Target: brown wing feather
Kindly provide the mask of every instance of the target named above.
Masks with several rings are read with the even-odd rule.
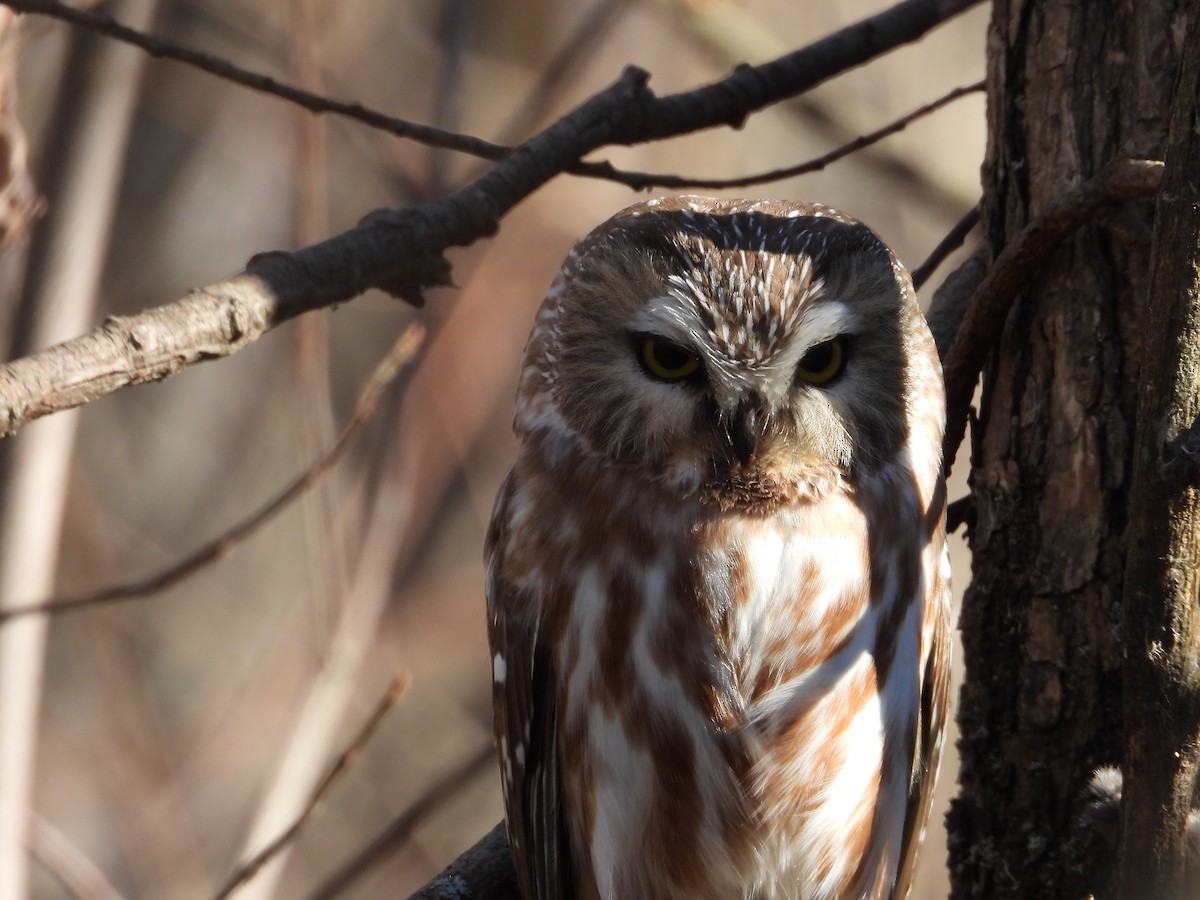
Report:
[[[522,896],[528,900],[570,899],[575,897],[573,867],[563,811],[557,745],[556,689],[551,657],[538,639],[538,608],[529,594],[516,588],[505,576],[504,560],[509,500],[514,488],[514,474],[510,474],[497,500],[486,544],[489,639],[494,660],[493,696],[494,722],[506,810],[507,831]]]

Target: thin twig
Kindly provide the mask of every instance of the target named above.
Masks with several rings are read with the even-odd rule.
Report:
[[[330,900],[349,886],[373,867],[404,845],[418,825],[454,796],[474,777],[494,762],[495,756],[493,748],[489,745],[482,748],[464,762],[449,772],[424,791],[410,806],[388,824],[370,843],[326,880],[309,896],[307,900]]]
[[[848,142],[824,155],[802,163],[757,174],[723,179],[711,179],[665,174],[622,172],[628,184],[636,189],[661,188],[677,189],[682,188],[721,189],[739,188],[769,183],[822,170],[833,163],[906,129],[908,125],[935,112],[959,98],[983,91],[985,86],[982,80],[969,85],[961,86],[878,129]]]
[[[271,501],[218,537],[167,568],[143,580],[115,586],[82,596],[58,598],[0,609],[0,623],[19,616],[68,612],[98,605],[148,597],[174,585],[228,554],[290,504],[316,485],[340,459],[373,415],[382,392],[415,355],[423,337],[423,327],[414,322],[406,328],[366,382],[347,423],[330,449]]]
[[[1118,159],[1109,164],[1100,174],[1056,199],[1000,253],[972,297],[944,361],[947,396],[947,425],[943,454],[949,468],[965,433],[967,412],[977,379],[1015,298],[1037,269],[1060,245],[1061,241],[1082,225],[1092,220],[1103,205],[1155,194],[1161,184],[1163,165],[1161,161]]]
[[[382,619],[389,606],[400,545],[396,536],[408,533],[412,517],[413,470],[406,466],[385,466],[376,490],[357,557],[329,642],[321,649],[321,664],[305,688],[303,699],[298,703],[276,764],[246,831],[241,856],[254,856],[297,816],[324,772],[325,762],[338,735],[342,717],[355,694],[355,687],[368,655],[378,638]],[[238,900],[268,900],[275,897],[286,859],[286,850],[265,864],[257,877],[238,892]]]
[[[954,225],[928,256],[911,274],[914,287],[919,290],[947,257],[961,246],[969,233],[973,230],[980,220],[980,207],[978,203]]]
[[[324,777],[313,790],[307,803],[292,824],[251,858],[238,867],[215,896],[214,900],[225,900],[239,887],[250,879],[269,861],[296,838],[340,776],[354,763],[369,740],[374,736],[384,717],[404,695],[410,683],[408,676],[398,676],[392,681],[387,690],[358,732],[337,758]]]

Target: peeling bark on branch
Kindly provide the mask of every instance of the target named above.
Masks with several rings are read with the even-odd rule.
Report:
[[[196,292],[173,304],[110,322],[98,330],[37,355],[0,367],[0,437],[40,416],[86,403],[125,386],[164,378],[195,362],[230,355],[272,328],[304,312],[347,300],[375,286],[419,305],[424,290],[449,283],[449,265],[442,256],[447,247],[467,245],[496,231],[503,216],[526,196],[600,146],[638,144],[722,125],[739,126],[749,114],[799,93],[902,44],[914,41],[937,25],[981,0],[908,0],[800,50],[762,65],[740,67],[726,78],[700,89],[658,98],[647,88],[648,73],[632,68],[614,83],[507,156],[481,178],[443,199],[408,209],[375,211],[354,229],[294,253],[273,252],[254,257],[240,275]],[[10,2],[11,7],[32,9],[46,4]]]

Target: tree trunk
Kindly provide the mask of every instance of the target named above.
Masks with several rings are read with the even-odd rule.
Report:
[[[1200,386],[1200,186],[1200,121],[1197,117],[1200,88],[1200,20],[1191,21],[1173,105],[1163,181],[1156,212],[1139,395],[1137,439],[1134,450],[1124,604],[1125,665],[1124,684],[1126,786],[1122,809],[1121,897],[1196,898],[1199,886],[1188,876],[1185,835],[1200,756],[1200,615],[1196,609],[1200,583]]]
[[[1077,231],[1031,281],[1008,316],[1003,338],[985,369],[980,417],[973,436],[974,574],[962,617],[967,676],[960,700],[961,793],[950,814],[953,897],[1072,897],[1082,862],[1069,835],[1083,789],[1096,766],[1121,760],[1121,602],[1136,393],[1138,332],[1147,284],[1152,201],[1117,208],[1104,221]],[[995,0],[989,38],[989,148],[983,171],[985,236],[994,255],[1058,195],[1094,175],[1116,156],[1162,158],[1170,101],[1190,4],[1176,0],[1132,3],[1115,0]]]

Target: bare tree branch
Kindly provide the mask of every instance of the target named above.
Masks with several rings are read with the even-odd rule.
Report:
[[[503,216],[530,193],[595,149],[607,145],[633,145],[722,125],[739,126],[750,113],[806,90],[889,49],[916,40],[932,28],[980,0],[907,0],[800,50],[759,66],[743,66],[721,81],[687,92],[657,98],[647,87],[648,73],[630,67],[621,78],[501,160],[492,171],[443,199],[401,210],[377,210],[355,228],[295,253],[273,252],[252,257],[243,274],[194,292],[176,303],[127,318],[110,318],[100,329],[31,357],[0,367],[0,436],[9,434],[36,417],[89,402],[126,385],[160,380],[195,362],[229,355],[276,326],[304,312],[347,300],[374,286],[419,305],[424,289],[449,283],[449,266],[442,253],[449,247],[467,245],[496,231]]]
[[[914,288],[919,290],[943,261],[963,244],[967,236],[978,224],[980,217],[980,207],[978,203],[964,215],[952,228],[919,266],[911,271]]]

